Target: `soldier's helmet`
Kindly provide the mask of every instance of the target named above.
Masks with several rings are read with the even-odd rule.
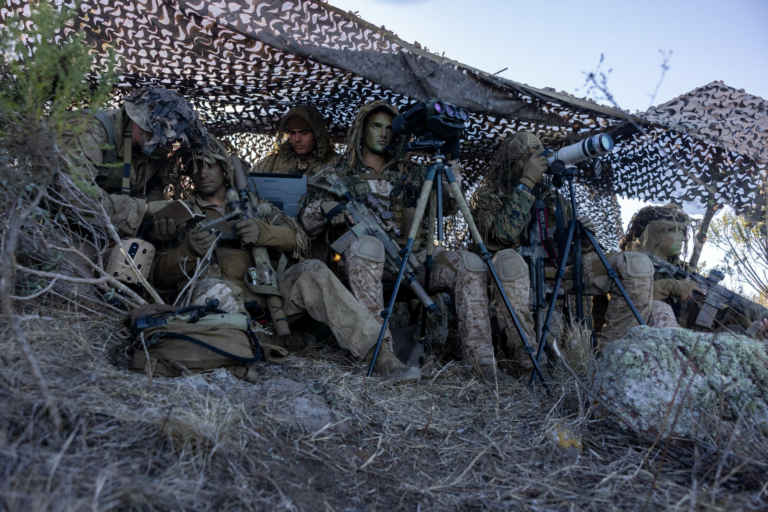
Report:
[[[143,130],[152,134],[152,138],[144,143],[143,153],[150,154],[157,148],[164,146],[169,143],[181,142],[184,147],[198,151],[207,151],[208,141],[208,134],[193,106],[178,93],[159,86],[150,86],[135,91],[124,100],[125,110],[129,117],[140,126]]]
[[[208,138],[207,149],[206,153],[202,151],[186,150],[181,155],[181,162],[183,163],[185,172],[190,175],[210,165],[219,164],[229,184],[234,184],[234,168],[228,152],[224,145],[214,136],[210,135]]]

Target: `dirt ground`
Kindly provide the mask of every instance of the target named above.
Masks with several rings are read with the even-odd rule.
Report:
[[[540,387],[530,391],[523,381],[511,385],[481,382],[459,361],[428,358],[419,385],[392,385],[377,379],[364,379],[361,368],[330,344],[322,344],[277,364],[261,364],[257,383],[240,382],[222,369],[208,376],[178,378],[148,377],[111,364],[108,352],[117,343],[118,323],[110,316],[39,307],[22,321],[65,422],[59,432],[52,425],[25,360],[1,323],[0,350],[0,511],[148,510],[532,510],[764,510],[768,507],[765,468],[733,457],[732,445],[711,453],[701,446],[636,439],[605,419],[608,413],[590,403],[572,377],[558,376],[549,397]]]

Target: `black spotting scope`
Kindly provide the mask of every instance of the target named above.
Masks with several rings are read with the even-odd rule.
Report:
[[[436,137],[445,138],[460,134],[466,127],[466,123],[469,118],[469,113],[464,109],[440,100],[431,100],[427,102],[419,102],[404,113],[397,115],[394,119],[392,125],[394,132],[400,135],[422,135],[432,132]]]

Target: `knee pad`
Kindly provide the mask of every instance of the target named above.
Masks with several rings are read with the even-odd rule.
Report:
[[[384,263],[385,259],[385,250],[381,241],[372,236],[367,235],[362,237],[351,245],[350,248],[353,254],[368,261],[379,263]]]
[[[648,257],[645,254],[638,252],[629,251],[624,253],[624,256],[626,264],[626,271],[628,276],[634,278],[647,278],[654,275],[654,268],[652,263]]]
[[[474,253],[466,250],[461,250],[457,252],[459,252],[462,258],[462,262],[466,270],[470,272],[479,273],[485,273],[487,270],[486,264],[481,257]]]
[[[522,256],[517,252],[510,249],[499,251],[494,257],[493,262],[496,268],[499,279],[503,282],[507,282],[519,280],[527,276],[529,272],[528,266]]]

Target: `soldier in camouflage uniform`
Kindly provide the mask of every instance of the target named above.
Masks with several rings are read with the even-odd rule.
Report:
[[[306,235],[294,220],[270,205],[268,201],[251,197],[261,216],[261,220],[252,218],[238,222],[235,227],[238,240],[220,240],[213,251],[210,263],[202,272],[192,292],[192,304],[203,305],[215,298],[220,301],[220,308],[230,313],[246,313],[245,304],[255,300],[266,305],[265,297],[250,290],[244,280],[247,269],[255,263],[251,247],[267,247],[274,268],[279,268],[278,260],[288,254],[293,263],[278,278],[277,287],[284,301],[284,312],[290,323],[307,315],[318,321],[328,325],[341,346],[349,351],[359,360],[370,359],[379,332],[379,324],[323,263],[315,260],[296,261],[309,243]],[[215,139],[211,142],[208,154],[191,153],[184,158],[185,169],[192,172],[192,180],[195,190],[186,200],[193,212],[203,214],[209,219],[218,219],[228,212],[225,204],[228,184],[233,182],[233,166],[225,150]],[[159,258],[154,273],[154,283],[160,289],[182,288],[195,272],[200,261],[216,241],[218,234],[209,230],[197,231],[193,228],[186,231],[179,245]],[[386,349],[377,358],[376,371],[394,380],[412,381],[420,379],[420,372],[401,363],[391,351]]]
[[[406,237],[410,228],[408,221],[426,174],[426,169],[422,166],[410,163],[408,157],[402,153],[402,144],[393,144],[392,120],[397,114],[396,108],[382,101],[374,101],[363,106],[357,115],[346,140],[346,150],[333,170],[347,181],[350,189],[361,195],[371,192],[389,208]],[[428,292],[451,291],[454,296],[464,359],[482,375],[494,379],[495,367],[488,307],[487,285],[488,279],[486,267],[478,256],[468,251],[443,251],[435,253],[435,268],[431,274]],[[364,236],[355,240],[344,252],[339,271],[346,273],[351,291],[377,319],[384,308],[383,278],[394,279],[397,269],[385,268],[385,250],[382,242],[372,236]],[[300,220],[310,236],[316,238],[326,234],[331,241],[347,232],[343,205],[336,202],[340,199],[329,195],[310,202],[300,213]],[[445,181],[443,186],[445,215],[453,214],[459,209]],[[420,232],[415,249],[425,246],[426,228]],[[416,257],[423,262],[426,256],[425,251],[418,251]],[[385,340],[388,345],[393,341],[388,331]],[[424,272],[418,275],[423,287]],[[458,148],[454,148],[453,158],[457,158]],[[388,151],[393,145],[397,148],[394,152]],[[457,180],[461,180],[460,173],[456,170]]]
[[[650,206],[640,209],[633,217],[621,244],[622,250],[628,250],[648,252],[677,266],[684,271],[689,273],[697,271],[681,259],[688,237],[691,219],[680,207],[671,204],[663,206]],[[655,276],[653,291],[653,303],[649,325],[656,327],[684,327],[700,331],[706,330],[693,324],[699,309],[693,293],[704,294],[703,290],[695,286],[693,282],[674,279],[659,271]],[[715,318],[715,332],[725,330],[742,334],[754,324],[760,336],[764,336],[768,325],[768,311],[760,305],[755,305],[754,309],[746,311],[746,317],[728,308],[721,310]],[[678,304],[677,313],[672,309],[672,304]]]
[[[548,234],[554,248],[556,237],[567,235],[556,232],[555,201],[559,201],[565,217],[565,225],[570,221],[570,205],[551,184],[542,179],[548,166],[540,140],[531,133],[519,132],[504,139],[496,153],[485,176],[485,185],[476,191],[471,201],[472,213],[488,249],[496,252],[494,261],[506,293],[519,318],[526,336],[534,346],[535,335],[534,324],[529,305],[530,278],[527,263],[515,249],[528,243],[530,229],[535,221],[532,211],[537,195],[546,203],[549,229]],[[637,322],[628,305],[609,278],[597,255],[591,250],[583,256],[583,283],[586,293],[591,296],[611,294],[601,334],[603,342],[610,342],[623,337]],[[633,252],[607,254],[607,259],[617,272],[631,299],[643,318],[647,320],[650,313],[653,269],[649,259],[644,254]],[[497,311],[502,311],[500,323],[518,363],[527,368],[533,367],[523,348],[522,343],[504,307],[496,300]],[[583,217],[582,222],[587,229],[594,230],[591,221]],[[572,283],[564,282],[565,289],[572,288]],[[566,280],[572,273],[570,267],[566,271]],[[583,247],[591,247],[587,241]]]
[[[87,115],[85,128],[65,137],[65,146],[70,146],[77,151],[76,166],[73,178],[89,182],[94,178],[99,188],[99,200],[104,207],[112,223],[122,236],[134,236],[145,216],[164,205],[162,174],[173,166],[172,154],[175,144],[198,150],[205,148],[208,141],[207,133],[193,107],[178,93],[155,85],[138,90],[126,98],[122,108],[80,115]],[[130,186],[123,190],[123,165],[126,159],[126,149],[130,149]],[[76,208],[87,208],[77,196],[60,187],[61,194]],[[86,219],[95,224],[99,222],[95,219]],[[174,237],[172,232],[167,238]]]
[[[297,105],[290,109],[283,117],[279,125],[275,143],[276,150],[255,165],[253,172],[262,173],[299,174],[314,175],[327,165],[337,156],[333,148],[326,126],[324,118],[316,108],[310,105]]]

